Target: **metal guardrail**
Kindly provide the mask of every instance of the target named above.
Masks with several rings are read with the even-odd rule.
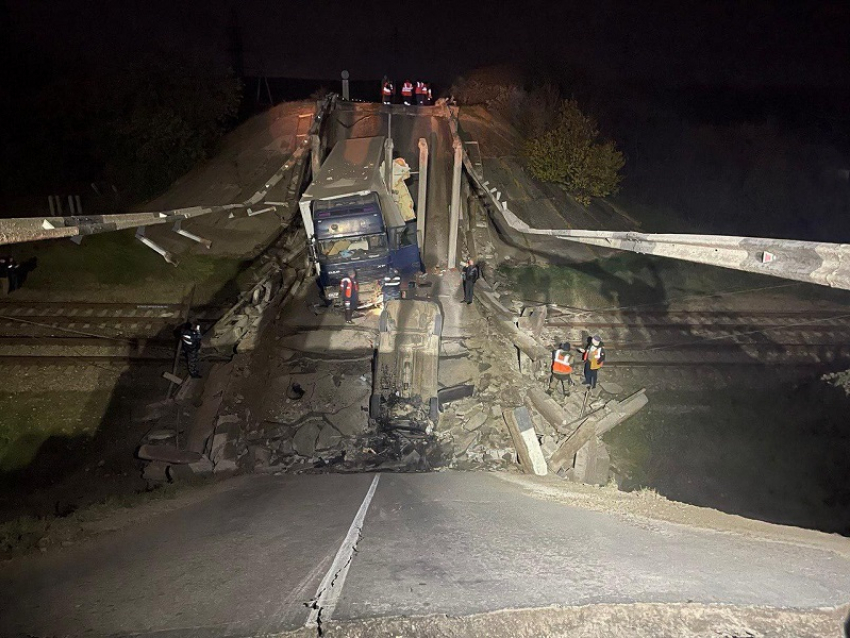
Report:
[[[318,103],[309,134],[276,172],[265,182],[264,187],[244,202],[232,204],[188,207],[160,211],[105,215],[0,219],[0,245],[64,238],[80,241],[84,236],[117,231],[132,228],[138,228],[137,238],[164,257],[170,263],[176,263],[169,253],[144,236],[144,227],[174,223],[174,231],[190,239],[204,243],[203,239],[180,229],[181,221],[205,215],[225,212],[234,215],[245,210],[246,217],[254,213],[248,208],[264,200],[270,190],[284,178],[285,173],[299,162],[310,150],[310,135],[317,134],[337,98],[336,94],[331,94]]]
[[[843,289],[850,290],[850,244],[844,244],[743,236],[673,234],[653,234],[633,232],[561,229],[541,229],[530,226],[510,210],[508,202],[501,200],[501,193],[485,180],[469,157],[465,145],[461,144],[464,167],[480,193],[511,229],[522,234],[544,236],[600,247],[653,255],[777,277]],[[459,140],[457,112],[447,105],[453,138]]]

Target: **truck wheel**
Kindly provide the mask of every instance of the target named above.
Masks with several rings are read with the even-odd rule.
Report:
[[[373,394],[370,396],[369,409],[369,414],[370,418],[374,419],[378,419],[380,415],[381,398],[381,394]]]
[[[429,402],[429,418],[436,426],[439,416],[439,401],[438,397],[432,397]]]

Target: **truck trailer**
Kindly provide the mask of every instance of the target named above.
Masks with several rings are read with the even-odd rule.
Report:
[[[335,145],[301,198],[299,205],[312,259],[321,293],[327,303],[338,302],[340,281],[351,269],[356,272],[360,287],[359,308],[375,305],[383,300],[382,284],[385,278],[417,271],[422,267],[416,232],[416,221],[410,214],[404,215],[383,175],[384,137],[344,139]]]

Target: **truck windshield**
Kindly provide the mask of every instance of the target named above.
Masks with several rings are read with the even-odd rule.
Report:
[[[341,259],[360,259],[373,256],[379,256],[386,248],[387,244],[385,235],[381,234],[324,240],[318,242],[319,254],[333,261]]]

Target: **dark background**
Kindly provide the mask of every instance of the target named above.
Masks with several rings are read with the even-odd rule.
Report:
[[[850,147],[850,2],[688,1],[626,2],[622,1],[485,3],[462,0],[444,3],[221,0],[0,0],[0,100],[6,152],[0,182],[4,194],[43,196],[67,184],[95,182],[106,162],[91,136],[69,129],[98,116],[87,93],[101,85],[97,100],[109,102],[108,81],[142,58],[157,56],[217,73],[230,67],[243,82],[242,119],[268,105],[267,78],[273,101],[306,98],[322,87],[338,91],[339,71],[349,69],[356,96],[374,100],[381,76],[428,80],[444,95],[455,79],[477,68],[510,62],[528,85],[551,81],[599,120],[603,134],[615,139],[627,157],[622,193],[628,204],[647,207],[646,230],[770,235],[834,241],[850,241],[847,177]],[[83,111],[69,126],[68,113]]]

